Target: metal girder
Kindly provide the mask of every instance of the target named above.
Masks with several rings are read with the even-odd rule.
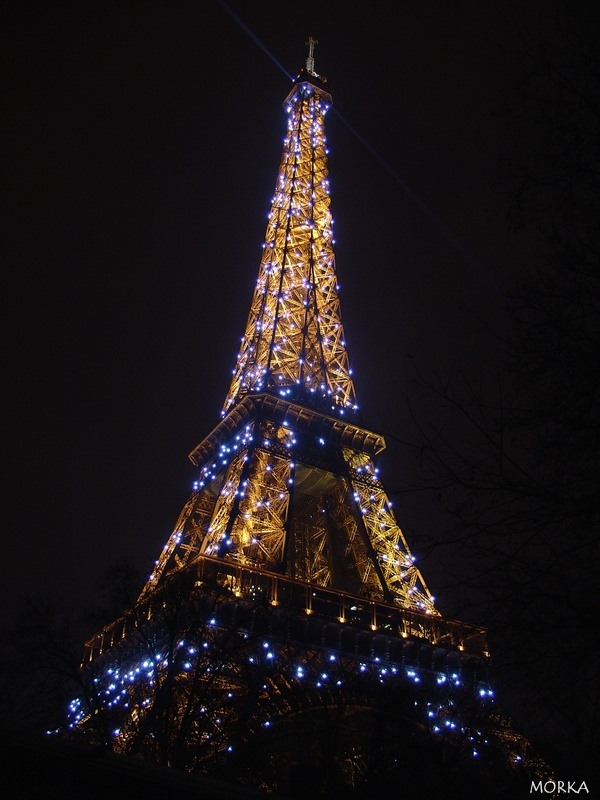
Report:
[[[234,409],[235,425],[228,416],[221,424],[223,431],[210,437],[221,444],[204,449],[213,456],[203,464],[198,489],[186,506],[159,560],[145,593],[156,585],[161,576],[183,569],[200,554],[254,568],[261,568],[295,579],[383,602],[393,602],[402,607],[433,615],[438,613],[399,526],[370,455],[382,447],[384,441],[375,434],[282,399],[263,394],[243,399],[246,410]]]
[[[231,385],[223,409],[226,414],[246,393],[300,386],[329,402],[333,413],[356,410],[356,400],[341,321],[333,244],[324,117],[331,99],[327,93],[312,83],[305,82],[297,84],[287,100],[288,129],[267,227],[257,282]]]

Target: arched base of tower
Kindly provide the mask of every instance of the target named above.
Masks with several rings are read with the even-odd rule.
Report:
[[[102,653],[90,647],[91,659],[83,668],[83,692],[71,702],[70,737],[109,746],[114,752],[289,797],[320,796],[333,789],[347,797],[366,797],[398,785],[417,788],[428,797],[480,797],[482,781],[490,784],[487,796],[496,797],[494,786],[504,786],[536,776],[543,766],[532,757],[529,746],[496,712],[493,693],[485,681],[485,658],[415,636],[405,637],[389,626],[375,631],[358,618],[353,624],[297,609],[236,596],[228,587],[209,588],[187,570],[104,632]]]

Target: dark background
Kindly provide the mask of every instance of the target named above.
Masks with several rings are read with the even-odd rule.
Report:
[[[553,35],[554,3],[536,0],[484,4],[479,0],[353,3],[347,2],[131,2],[20,4],[3,28],[8,67],[7,146],[5,273],[12,283],[9,299],[8,440],[9,508],[2,557],[2,602],[5,619],[18,610],[23,596],[40,593],[79,608],[93,602],[97,584],[107,567],[128,560],[147,574],[162,549],[196,476],[186,456],[218,421],[248,311],[285,130],[282,102],[291,84],[274,59],[292,76],[304,62],[308,35],[317,37],[316,67],[333,85],[334,106],[327,118],[338,275],[349,354],[365,425],[400,436],[411,426],[404,396],[411,379],[409,353],[429,376],[441,375],[458,362],[472,376],[495,355],[481,329],[502,326],[502,298],[530,268],[534,246],[525,233],[510,232],[505,219],[507,165],[525,159],[536,142],[514,113],[517,81],[530,69],[527,59],[532,39]],[[457,612],[443,592],[454,580],[439,548],[426,557],[419,543],[443,535],[443,522],[428,495],[407,490],[420,480],[411,453],[391,440],[382,465],[383,480],[395,501],[400,522],[444,614]]]

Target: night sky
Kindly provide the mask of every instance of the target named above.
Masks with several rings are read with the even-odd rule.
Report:
[[[5,612],[16,609],[22,596],[40,593],[79,607],[93,602],[95,587],[107,567],[126,560],[149,573],[187,497],[196,474],[186,456],[218,422],[251,298],[286,125],[282,104],[291,83],[275,61],[294,76],[305,60],[307,36],[317,37],[316,69],[332,83],[334,106],[327,118],[338,277],[349,355],[366,426],[400,435],[408,423],[404,396],[410,379],[409,353],[428,374],[441,374],[458,362],[473,374],[495,354],[481,344],[482,323],[500,324],[503,295],[530,266],[531,242],[506,228],[503,189],[507,161],[525,157],[532,141],[513,114],[516,81],[523,76],[531,33],[544,25],[549,2],[430,1],[356,4],[349,2],[130,2],[19,4],[4,30],[8,69],[6,218],[11,222],[5,248],[11,282],[8,389],[10,513],[4,536],[2,598]],[[402,489],[418,480],[410,454],[392,442],[382,464],[383,481],[395,500],[400,523],[418,555],[420,539],[433,534],[428,496],[402,495]],[[436,552],[420,565],[444,612],[443,583],[453,581]]]

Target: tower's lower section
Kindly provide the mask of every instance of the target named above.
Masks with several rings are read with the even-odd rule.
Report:
[[[369,797],[402,781],[406,789],[419,788],[424,796],[481,797],[489,777],[505,788],[535,768],[526,743],[496,714],[493,695],[485,679],[487,660],[482,650],[481,631],[450,621],[356,598],[337,592],[245,568],[209,556],[197,559],[195,567],[173,575],[136,607],[89,642],[82,677],[85,690],[71,705],[70,735],[109,745],[115,751],[292,797],[320,796],[334,789],[340,797]],[[453,778],[463,793],[448,792],[448,764]]]
[[[485,681],[487,654],[483,630],[440,617],[395,519],[371,459],[385,445],[378,435],[289,399],[266,394],[247,395],[191,455],[202,474],[136,606],[87,642],[79,696],[71,704],[70,734],[107,745],[118,752],[297,798],[332,792],[338,796],[367,797],[399,785],[421,791],[422,796],[480,797],[496,784],[504,786],[525,763],[534,768],[526,745],[494,711],[493,694]],[[459,794],[448,792],[448,763],[461,780]]]

